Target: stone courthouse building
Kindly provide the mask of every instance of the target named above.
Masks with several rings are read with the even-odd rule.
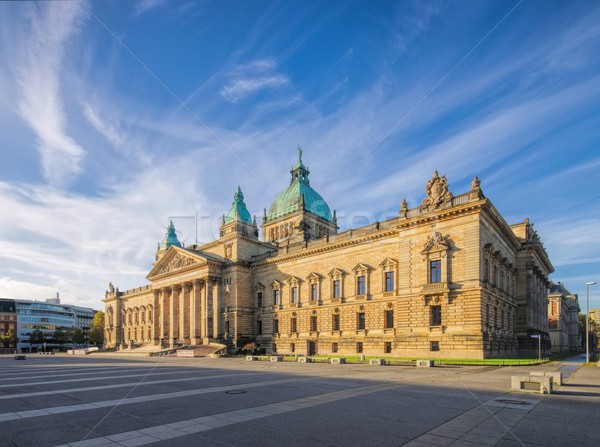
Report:
[[[436,171],[426,184],[424,201],[411,209],[403,199],[397,217],[338,233],[336,214],[310,184],[308,167],[303,164],[301,150],[291,173],[290,185],[277,196],[263,216],[260,235],[256,219],[250,216],[239,186],[230,210],[222,219],[219,239],[203,245],[181,246],[172,222],[157,251],[155,264],[147,276],[149,284],[123,293],[111,285],[105,296],[105,339],[108,346],[128,344],[160,346],[220,342],[233,349],[253,340],[270,352],[313,355],[317,354],[485,358],[537,351],[537,342],[530,335],[541,334],[545,348],[549,349],[547,279],[553,268],[542,244],[529,220],[510,226],[483,193],[477,176],[467,192],[453,196],[446,178]]]

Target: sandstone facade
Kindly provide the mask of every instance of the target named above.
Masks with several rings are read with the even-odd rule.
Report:
[[[239,189],[229,214],[223,220],[219,239],[201,246],[180,247],[171,227],[157,253],[156,261],[147,278],[151,284],[122,293],[111,285],[105,296],[107,346],[129,343],[149,345],[196,344],[215,339],[227,344],[232,350],[254,340],[269,352],[309,355],[319,354],[480,358],[514,355],[531,348],[530,335],[542,335],[545,349],[549,349],[547,310],[548,274],[554,270],[535,231],[528,221],[510,227],[482,191],[479,180],[475,178],[469,192],[455,196],[449,190],[446,178],[436,172],[427,183],[426,196],[421,205],[410,209],[403,200],[398,217],[338,233],[335,215],[308,183],[308,170],[300,158],[292,172],[291,184],[263,214],[261,241],[255,219],[250,221]]]

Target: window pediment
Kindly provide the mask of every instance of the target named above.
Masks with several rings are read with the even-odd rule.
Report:
[[[273,280],[270,284],[271,288],[275,289],[279,289],[282,288],[283,284],[283,283],[277,280]]]
[[[383,268],[390,267],[395,267],[398,265],[398,261],[396,259],[390,258],[389,257],[385,259],[378,265]]]
[[[351,270],[355,272],[355,273],[368,272],[373,269],[369,266],[369,265],[361,263],[359,263]]]
[[[337,268],[333,268],[328,274],[328,276],[332,277],[341,276],[345,276],[347,273],[343,270]]]
[[[315,272],[311,272],[307,277],[307,280],[311,282],[316,282],[321,280],[322,278],[323,277],[319,274]]]
[[[291,275],[287,278],[286,282],[291,285],[297,285],[301,283],[302,281],[302,279],[298,277]]]
[[[428,236],[427,240],[422,251],[422,254],[427,254],[439,252],[445,252],[449,250],[450,246],[449,242],[447,237],[443,236],[440,232],[435,232],[433,236]]]
[[[254,287],[255,291],[263,291],[265,289],[264,285],[259,282],[258,281]]]

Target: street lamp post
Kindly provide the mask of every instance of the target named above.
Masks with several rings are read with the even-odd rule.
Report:
[[[596,281],[586,282],[586,346],[586,363],[589,363],[589,287],[598,283],[594,282]]]

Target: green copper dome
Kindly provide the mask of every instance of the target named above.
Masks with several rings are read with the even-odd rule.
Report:
[[[332,221],[331,211],[324,199],[315,190],[310,187],[308,177],[310,172],[306,166],[302,163],[302,150],[298,147],[299,161],[291,170],[292,177],[290,185],[281,193],[277,197],[269,209],[267,220],[273,220],[291,213],[299,211],[303,205],[305,210],[313,213],[329,221]]]
[[[181,244],[178,239],[176,234],[174,225],[171,219],[166,234],[159,246],[159,250],[167,249],[171,246],[181,247]]]
[[[244,201],[244,197],[240,187],[238,186],[237,190],[234,196],[234,200],[230,209],[225,218],[225,223],[228,223],[237,220],[253,225],[252,219],[247,209]]]

